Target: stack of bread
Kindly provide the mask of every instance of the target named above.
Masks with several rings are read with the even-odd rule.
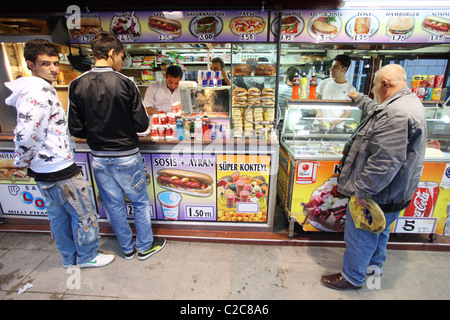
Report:
[[[243,135],[243,116],[242,111],[246,109],[244,109],[239,107],[233,107],[232,110],[232,118],[233,132],[233,136],[236,137],[242,137]]]
[[[247,90],[243,88],[236,87],[233,89],[232,104],[232,115],[233,133],[235,137],[243,137],[243,112],[243,108],[248,106],[247,98],[248,100],[248,94]]]
[[[246,89],[237,87],[233,89],[232,104],[234,106],[239,107],[243,107],[248,106],[247,101],[248,97],[248,93]]]
[[[262,106],[267,107],[272,107],[270,108],[265,108],[264,120],[267,121],[274,121],[274,115],[275,97],[275,93],[274,89],[270,88],[264,88],[262,92],[262,97],[261,102],[262,100]],[[269,129],[273,127],[272,125],[266,125],[264,128]]]
[[[249,136],[253,136],[267,129],[271,129],[273,125],[265,125],[258,123],[253,124],[252,122],[274,121],[274,117],[275,91],[271,88],[264,88],[262,91],[257,88],[249,88],[248,90],[241,88],[236,88],[233,90],[232,105],[232,116],[233,132],[235,137]],[[248,105],[252,105],[252,107],[247,111]]]

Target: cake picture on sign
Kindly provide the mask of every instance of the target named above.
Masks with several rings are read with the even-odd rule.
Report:
[[[331,178],[316,189],[312,194],[309,203],[302,203],[305,220],[302,225],[309,223],[318,230],[332,232],[340,232],[344,231],[346,215],[346,210],[348,203],[348,198],[340,194],[337,190],[337,178]]]

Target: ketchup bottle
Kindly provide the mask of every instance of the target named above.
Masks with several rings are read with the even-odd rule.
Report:
[[[299,89],[300,81],[298,73],[296,73],[293,80],[292,91],[292,99],[294,100],[299,99]]]

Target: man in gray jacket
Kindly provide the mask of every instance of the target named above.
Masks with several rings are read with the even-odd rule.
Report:
[[[347,196],[355,196],[355,200],[358,205],[369,208],[366,198],[371,198],[377,202],[385,214],[387,228],[379,234],[356,228],[348,208],[347,209],[345,235],[346,250],[344,254],[342,272],[322,277],[321,282],[332,289],[358,289],[363,286],[367,270],[375,270],[381,274],[386,255],[386,248],[390,232],[390,225],[398,218],[400,211],[408,206],[419,183],[426,147],[426,118],[423,106],[419,99],[407,88],[406,73],[400,65],[390,64],[381,68],[375,75],[373,91],[376,102],[366,96],[356,92],[348,94],[362,110],[364,117],[344,150],[344,155],[341,172],[338,181],[338,191]]]

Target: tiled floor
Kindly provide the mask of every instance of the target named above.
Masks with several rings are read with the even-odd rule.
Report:
[[[116,254],[115,262],[105,267],[96,269],[65,269],[61,267],[61,257],[50,234],[0,232],[0,300],[51,299],[114,299],[223,300],[255,300],[268,299],[272,300],[323,299],[421,299],[449,299],[450,278],[447,271],[450,261],[450,252],[432,251],[389,250],[384,274],[381,278],[371,278],[363,289],[355,291],[337,291],[326,288],[318,282],[322,274],[334,273],[340,270],[344,249],[340,247],[326,247],[283,245],[260,245],[181,241],[169,240],[163,250],[146,261],[126,260],[122,256],[115,237],[109,236],[100,238],[101,250]],[[21,294],[17,293],[28,283],[33,286]]]

